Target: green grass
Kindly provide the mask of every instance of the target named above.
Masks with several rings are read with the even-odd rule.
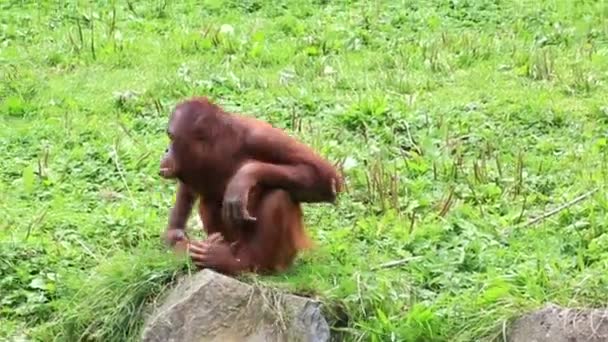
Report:
[[[257,280],[287,290],[318,296],[328,303],[334,328],[346,340],[377,341],[474,341],[501,338],[503,326],[517,315],[549,302],[575,306],[600,306],[608,300],[608,199],[605,194],[608,159],[608,4],[600,1],[298,1],[292,0],[112,2],[42,2],[7,0],[0,7],[0,339],[26,335],[35,339],[123,341],[137,336],[146,304],[156,299],[183,268],[159,244],[174,194],[174,185],[157,177],[158,161],[168,141],[164,133],[172,105],[190,95],[208,95],[230,110],[265,119],[307,142],[331,160],[343,162],[349,188],[337,205],[305,205],[306,224],[318,247],[302,256],[288,273]],[[595,188],[600,191],[531,226],[526,222]],[[390,261],[411,258],[395,267],[378,267]]]

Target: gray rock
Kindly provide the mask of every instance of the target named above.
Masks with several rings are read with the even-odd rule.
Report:
[[[203,270],[189,277],[184,277],[168,295],[161,306],[156,308],[146,322],[142,335],[142,342],[161,342],[245,341],[249,342],[278,341],[301,341],[320,342],[329,341],[330,335],[328,325],[320,310],[320,303],[310,299],[288,294],[284,294],[244,283],[237,280],[209,270]]]
[[[592,309],[575,309],[561,308],[554,305],[550,305],[540,310],[527,314],[520,318],[511,326],[508,341],[513,342],[592,342],[608,341],[608,310]]]

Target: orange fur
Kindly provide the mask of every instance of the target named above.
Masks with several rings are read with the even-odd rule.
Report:
[[[208,236],[207,241],[190,243],[191,258],[198,266],[213,268],[223,273],[234,274],[246,271],[263,272],[274,272],[286,270],[292,263],[299,251],[313,246],[303,227],[301,202],[334,202],[342,187],[341,177],[332,165],[315,153],[312,149],[265,122],[228,113],[205,98],[195,98],[178,104],[171,117],[168,132],[172,140],[166,155],[161,164],[161,176],[179,181],[176,202],[171,212],[168,227],[169,231],[182,232],[195,200],[199,200],[199,213]],[[180,237],[179,233],[167,236]]]

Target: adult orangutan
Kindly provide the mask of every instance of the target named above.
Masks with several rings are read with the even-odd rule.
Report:
[[[176,201],[169,218],[165,239],[172,247],[179,243],[188,247],[191,259],[198,267],[214,269],[225,274],[238,274],[242,272],[258,272],[262,273],[282,271],[291,265],[298,251],[309,246],[309,240],[304,230],[300,202],[334,202],[342,187],[342,179],[334,167],[308,147],[276,128],[259,120],[229,113],[203,97],[195,97],[178,104],[171,115],[167,132],[171,141],[160,166],[160,176],[178,181]],[[208,238],[203,241],[189,241],[184,231],[186,222],[196,199],[199,199],[199,213]]]

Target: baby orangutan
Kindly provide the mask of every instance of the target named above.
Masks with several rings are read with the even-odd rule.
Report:
[[[304,230],[300,202],[334,202],[342,187],[342,179],[335,168],[311,149],[280,130],[262,121],[226,112],[205,98],[193,98],[177,105],[170,118],[167,132],[171,141],[160,166],[160,176],[178,181],[175,205],[171,211],[165,239],[172,246],[178,244],[188,247],[192,261],[199,267],[212,269],[225,274],[235,275],[244,272],[270,273],[284,270],[290,266],[299,251],[310,246],[310,242]],[[203,241],[189,241],[184,231],[186,222],[197,198],[199,202],[198,211],[208,238]]]

